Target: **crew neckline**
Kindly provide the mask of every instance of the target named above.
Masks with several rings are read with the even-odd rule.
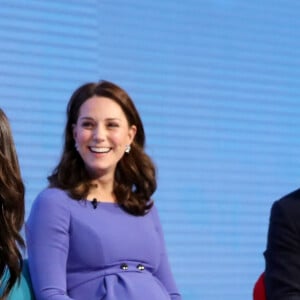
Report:
[[[115,202],[101,201],[97,201],[98,206],[99,205],[104,205],[102,204],[107,205],[119,206],[119,203]],[[92,205],[92,200],[84,199],[81,200],[88,203],[91,203]]]

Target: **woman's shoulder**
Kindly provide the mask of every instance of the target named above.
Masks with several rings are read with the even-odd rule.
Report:
[[[48,187],[44,189],[38,194],[37,198],[54,198],[52,197],[59,198],[69,198],[69,197],[66,191],[59,188],[52,187]]]
[[[35,205],[36,203],[38,204],[43,203],[43,205],[50,204],[48,205],[53,205],[58,203],[62,203],[66,202],[70,198],[67,192],[61,189],[57,188],[48,187],[48,188],[43,189],[37,196],[35,200]]]
[[[155,223],[160,223],[159,211],[158,210],[157,206],[153,201],[153,204],[148,213],[153,219]]]
[[[40,192],[35,199],[31,208],[31,212],[30,215],[31,215],[35,212],[37,212],[40,216],[42,212],[48,213],[51,212],[51,214],[69,211],[69,202],[70,198],[67,192],[61,189],[55,188],[46,188]]]
[[[20,279],[20,281],[15,284],[10,293],[8,297],[8,300],[33,300],[35,299],[34,294],[32,288],[31,282],[26,259],[23,264],[23,267]],[[7,272],[2,280],[1,279],[2,283],[6,282],[8,274]]]
[[[43,225],[56,226],[60,226],[69,224],[70,218],[72,213],[70,207],[70,203],[68,194],[64,191],[56,188],[47,188],[39,193],[32,205],[26,224],[27,242],[29,242],[29,231],[34,229],[38,225],[39,229]]]
[[[20,280],[20,285],[16,284],[13,289],[8,299],[9,300],[35,300],[32,288],[31,281],[28,269],[27,262],[28,261],[24,261],[23,264],[23,268]]]

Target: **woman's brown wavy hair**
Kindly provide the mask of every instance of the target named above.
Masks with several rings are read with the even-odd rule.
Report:
[[[144,128],[138,112],[133,102],[127,93],[121,88],[115,84],[107,81],[101,81],[97,83],[88,83],[81,86],[74,92],[69,101],[67,108],[67,121],[64,135],[65,139],[63,152],[59,163],[52,173],[48,178],[50,187],[57,187],[67,191],[75,199],[86,199],[90,188],[90,179],[84,165],[83,161],[75,148],[75,142],[73,136],[73,126],[77,121],[81,105],[87,100],[94,96],[106,97],[111,99],[120,105],[127,119],[129,126],[136,125],[137,132],[131,146],[131,150],[129,154],[125,154],[118,163],[115,174],[114,191],[118,203],[128,212],[134,215],[143,215],[152,207],[151,195],[156,191],[156,186],[155,167],[151,159],[144,151],[145,141],[145,137]]]
[[[24,196],[25,190],[21,175],[19,164],[9,122],[5,114],[1,108],[0,111],[0,211],[0,279],[7,275],[9,276],[6,283],[5,281],[4,292],[0,299],[6,299],[13,286],[20,278],[22,267],[22,256],[20,252],[20,247],[24,248],[24,241],[20,233],[20,231],[24,222],[24,210],[25,212]]]

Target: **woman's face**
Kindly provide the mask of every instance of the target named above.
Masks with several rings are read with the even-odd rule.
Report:
[[[73,134],[77,150],[82,158],[88,171],[93,178],[96,178],[108,174],[114,174],[118,162],[123,157],[126,146],[131,144],[134,138],[136,131],[136,125],[129,126],[127,119],[120,105],[111,99],[105,97],[93,96],[83,103],[80,109],[77,123],[73,125]]]

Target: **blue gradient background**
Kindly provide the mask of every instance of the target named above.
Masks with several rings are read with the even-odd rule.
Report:
[[[300,3],[296,0],[247,0],[127,1],[66,0],[40,1],[3,0],[0,9],[0,106],[5,110],[11,121],[26,187],[26,212],[28,216],[34,197],[46,184],[46,177],[58,161],[61,150],[66,105],[73,90],[83,83],[100,79],[112,80],[126,89],[134,100],[144,121],[147,137],[147,151],[153,158],[158,168],[158,189],[154,197],[159,208],[170,258],[178,286],[185,300],[251,299],[253,283],[264,268],[263,253],[265,246],[270,207],[273,201],[298,187],[300,172],[299,148],[300,144]]]

